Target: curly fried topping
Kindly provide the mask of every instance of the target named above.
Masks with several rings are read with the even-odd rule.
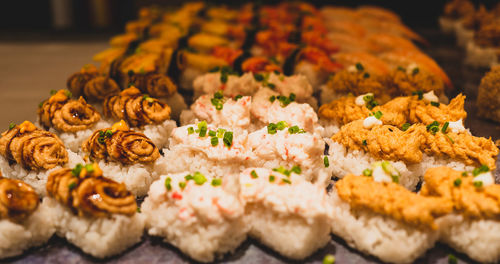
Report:
[[[142,94],[136,87],[131,87],[124,90],[118,95],[106,98],[103,105],[103,111],[105,116],[117,119],[125,120],[131,127],[140,127],[149,124],[157,124],[169,119],[171,111],[170,107],[166,104],[156,99]]]
[[[480,5],[480,8],[475,12],[471,12],[464,16],[462,20],[462,24],[464,28],[471,30],[477,31],[483,25],[490,23],[494,21],[495,17],[493,13],[488,12],[484,5]]]
[[[342,125],[349,123],[356,120],[362,119],[366,117],[370,114],[370,110],[364,105],[359,105],[355,103],[356,97],[342,97],[320,107],[318,111],[318,115],[322,118],[332,120]]]
[[[384,85],[384,81],[382,78],[359,69],[353,70],[348,69],[337,72],[328,82],[327,86],[333,90],[337,93],[344,94],[352,93],[356,96],[368,93],[373,93],[380,101],[385,102],[389,100],[390,98],[387,88]]]
[[[496,22],[498,23],[492,23],[481,26],[479,30],[474,33],[474,40],[477,45],[484,47],[491,47],[496,48],[500,46],[500,23]]]
[[[15,126],[3,133],[0,139],[0,154],[13,163],[18,163],[26,169],[38,171],[51,169],[59,165],[65,165],[68,161],[68,154],[61,140],[53,133],[36,128],[31,122],[27,121],[18,126]]]
[[[379,125],[369,129],[364,127],[363,120],[358,120],[342,126],[340,131],[332,137],[332,140],[352,149],[363,150],[369,153],[378,159],[385,160],[401,160],[405,162],[414,163],[421,162],[423,153],[420,148],[423,138],[422,127],[414,126],[403,132],[395,126],[387,125]]]
[[[350,205],[355,210],[363,209],[372,211],[376,213],[392,217],[396,220],[404,222],[408,224],[423,228],[428,228],[437,229],[437,225],[433,221],[438,217],[451,212],[451,204],[443,202],[447,200],[434,197],[424,197],[412,192],[397,184],[392,182],[375,182],[372,177],[358,176],[350,174],[340,180],[335,184],[339,197]]]
[[[444,16],[455,19],[464,17],[466,15],[470,13],[474,13],[475,9],[474,5],[471,1],[467,0],[453,0],[445,5],[444,12]]]
[[[129,83],[133,83],[135,87],[139,88],[143,92],[155,97],[167,97],[173,95],[177,91],[177,87],[169,77],[163,74],[153,73],[147,73],[143,74],[134,74],[130,76]]]
[[[19,180],[3,178],[0,174],[0,219],[8,219],[17,222],[21,222],[30,216],[37,208],[39,204],[39,197],[33,188],[29,185]]]
[[[453,205],[454,210],[468,217],[475,219],[500,219],[500,185],[495,184],[484,187],[477,187],[474,183],[474,177],[459,171],[454,170],[448,167],[439,167],[428,169],[424,176],[425,183],[422,188],[420,194],[426,196],[443,198]]]
[[[134,195],[129,192],[123,183],[118,183],[102,176],[102,172],[96,164],[89,164],[84,166],[80,164],[73,169],[60,169],[51,173],[48,178],[46,187],[48,195],[53,198],[69,207],[76,214],[80,216],[105,217],[115,214],[121,214],[129,216],[134,215],[137,210],[137,206]]]
[[[412,192],[397,184],[392,182],[375,182],[372,177],[358,176],[350,174],[337,182],[335,187],[340,198],[348,203],[352,209],[357,210],[363,209],[372,211],[376,213],[392,217],[394,219],[417,227],[437,229],[437,225],[433,221],[438,217],[451,212],[452,208],[450,203],[446,203],[444,199],[433,197],[424,197]]]
[[[80,71],[73,74],[69,77],[66,84],[69,91],[70,91],[74,94],[72,95],[78,96],[83,95],[83,91],[86,84],[91,80],[100,75],[97,69],[94,65],[85,65]]]
[[[90,101],[103,101],[106,97],[118,94],[120,92],[120,88],[116,82],[112,79],[108,77],[102,76],[98,76],[88,81],[84,87],[83,92],[83,97]]]
[[[38,110],[38,114],[40,122],[46,129],[52,127],[59,131],[66,132],[74,132],[84,130],[94,126],[100,119],[100,114],[81,97],[77,100],[73,100],[65,94],[65,90],[60,90],[48,100],[45,101]]]
[[[151,140],[141,133],[135,132],[131,130],[111,129],[104,129],[94,132],[93,135],[82,144],[82,150],[87,153],[88,153],[91,160],[103,160],[120,162],[123,164],[132,164],[141,163],[145,164],[153,162],[159,158],[160,154],[158,149]]]
[[[401,68],[392,71],[387,80],[386,84],[389,91],[391,91],[390,95],[393,97],[400,96],[409,96],[416,92],[421,91],[426,92],[433,91],[438,96],[444,93],[444,83],[440,77],[438,76],[418,67],[414,67],[410,69]]]
[[[492,67],[491,71],[487,73],[482,79],[478,89],[478,94],[477,98],[476,105],[478,109],[478,115],[482,117],[490,119],[495,121],[500,122],[500,66],[495,66],[497,67]]]

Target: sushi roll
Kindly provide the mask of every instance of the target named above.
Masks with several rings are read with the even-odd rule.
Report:
[[[147,218],[146,225],[149,235],[163,237],[164,241],[171,244],[196,261],[205,262],[211,262],[236,249],[246,238],[248,228],[243,220],[244,204],[235,196],[224,189],[224,179],[213,179],[198,172],[190,173],[184,172],[164,175],[152,184],[147,197],[141,207],[142,212]]]
[[[367,254],[375,256],[384,262],[395,263],[411,263],[433,246],[439,237],[437,217],[445,215],[451,211],[451,206],[440,198],[420,196],[393,182],[378,182],[372,177],[348,175],[336,183],[334,188],[330,194],[333,209],[331,225],[332,232],[343,239],[350,246]]]
[[[170,119],[171,115],[171,109],[168,104],[146,94],[142,94],[140,90],[133,86],[122,91],[117,95],[107,97],[103,103],[103,114],[111,124],[120,120],[124,120],[129,126],[135,128],[136,131],[145,134],[160,149],[168,145],[168,139],[173,128],[176,128],[176,122]]]
[[[101,114],[82,97],[76,100],[71,98],[72,96],[68,90],[62,90],[56,91],[54,90],[51,97],[41,103],[38,109],[38,123],[47,130],[59,136],[67,148],[74,152],[78,152],[83,140],[89,137],[94,130],[104,128],[110,126],[107,122],[101,119]]]
[[[333,136],[329,144],[329,159],[332,163],[333,175],[340,178],[350,173],[359,175],[373,163],[384,160],[389,162],[397,172],[400,184],[413,191],[426,170],[433,167],[448,166],[460,170],[468,170],[475,166],[486,165],[491,168],[495,167],[496,157],[499,151],[491,139],[472,136],[463,126],[462,120],[442,124],[436,121],[428,125],[414,124],[404,130],[392,125],[384,125],[379,119],[383,113],[379,112],[363,120],[354,121],[341,127],[339,132]]]
[[[3,133],[0,139],[0,167],[2,174],[6,177],[21,180],[32,186],[39,194],[44,195],[47,178],[50,172],[58,168],[69,166],[73,166],[82,160],[76,153],[66,149],[60,138],[54,133],[37,128],[34,124],[28,121],[25,121],[19,125],[10,124],[9,129]]]
[[[435,121],[442,123],[449,121],[465,120],[467,114],[464,109],[465,100],[465,96],[461,94],[451,100],[449,104],[440,103],[438,98],[433,91],[427,93],[419,92],[415,96],[397,97],[380,106],[372,92],[355,97],[351,96],[344,97],[334,100],[327,104],[321,106],[318,112],[320,118],[319,123],[323,126],[324,130],[323,136],[328,137],[338,132],[341,126],[356,120],[364,119],[380,110],[383,114],[380,119],[382,123],[396,126],[402,129],[408,128],[411,124],[420,123],[428,125]]]
[[[500,185],[495,184],[493,174],[485,165],[472,171],[464,172],[445,167],[433,168],[428,170],[424,177],[425,181],[420,194],[427,197],[443,199],[445,204],[450,204],[453,208],[451,213],[438,219],[440,227],[440,240],[455,249],[466,254],[473,259],[482,263],[497,263],[500,259],[500,222],[498,218],[500,210],[499,196],[500,190]]]
[[[263,168],[247,168],[239,175],[240,191],[239,196],[245,205],[244,216],[246,225],[250,228],[249,235],[280,254],[287,258],[299,260],[306,258],[327,244],[330,239],[331,206],[324,187],[308,182],[295,167],[288,170],[282,167],[274,170]]]
[[[144,231],[144,217],[138,213],[138,207],[134,196],[125,186],[105,177],[97,164],[90,164],[84,165],[80,164],[72,169],[59,169],[51,173],[46,185],[48,196],[43,199],[53,215],[57,235],[66,239],[86,253],[98,258],[104,258],[119,254],[140,241]]]
[[[474,33],[474,40],[468,43],[466,49],[466,54],[465,63],[472,66],[481,68],[485,68],[497,65],[499,64],[499,52],[500,48],[498,45],[497,37],[500,31],[500,23],[496,22],[494,23],[490,23],[483,25]]]
[[[153,142],[146,136],[142,133],[131,130],[123,120],[109,128],[97,130],[82,144],[82,156],[91,161],[96,162],[108,177],[118,182],[123,183],[135,196],[145,196],[150,185],[157,177],[154,166],[154,162],[161,156],[159,150]]]
[[[484,75],[484,76],[481,80],[478,90],[478,95],[476,101],[476,106],[478,110],[477,114],[481,117],[486,118],[500,123],[500,66],[495,66],[497,67],[492,67],[490,71]]]
[[[324,158],[325,143],[319,134],[307,132],[296,125],[290,125],[285,121],[281,121],[276,123],[271,123],[267,126],[249,134],[247,143],[249,150],[252,154],[248,160],[248,166],[270,168],[268,169],[276,168],[281,166],[286,167],[298,166],[301,170],[302,176],[308,180],[326,188],[330,179],[330,171],[325,164]]]
[[[209,124],[212,124],[216,126],[227,127],[240,130],[249,128],[250,124],[250,116],[251,96],[235,96],[234,98],[226,97],[220,91],[213,94],[208,94],[200,96],[190,107],[190,110],[186,110],[181,113],[181,125],[185,125],[197,123],[201,121],[205,121]]]
[[[184,172],[188,167],[192,171],[198,171],[211,178],[217,178],[223,175],[236,175],[242,170],[252,154],[248,147],[248,132],[245,130],[233,130],[227,127],[219,127],[204,121],[199,122],[199,123],[178,127],[173,130],[170,142],[169,149],[163,149],[164,155],[155,164],[155,169],[159,175],[165,175],[171,173],[177,173]],[[235,179],[232,179],[229,183],[235,183]]]
[[[40,203],[38,195],[32,187],[22,181],[18,180],[3,178],[0,174],[0,259],[16,256],[31,247],[39,246],[48,241],[55,231],[54,224],[54,219],[46,203]]]
[[[84,66],[80,71],[73,74],[68,78],[67,83],[67,89],[71,92],[73,96],[78,97],[82,96],[85,99],[90,102],[102,101],[108,96],[117,94],[120,92],[120,88],[118,84],[112,79],[107,76],[100,73],[94,65],[89,64]]]
[[[439,23],[442,31],[446,33],[450,34],[455,32],[456,26],[460,21],[463,18],[470,13],[474,13],[475,9],[474,5],[471,1],[467,0],[454,0],[446,3],[444,10],[444,14],[439,19]]]

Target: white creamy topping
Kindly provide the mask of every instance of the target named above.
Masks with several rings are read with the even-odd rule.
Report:
[[[418,68],[418,65],[414,63],[412,63],[408,65],[407,68],[406,72],[408,75],[412,74],[414,69]]]
[[[457,133],[464,132],[466,131],[465,126],[464,128],[462,119],[460,119],[458,120],[453,122],[449,122],[449,126],[448,127],[453,133]]]
[[[348,67],[347,70],[349,72],[357,72],[357,69],[355,65],[352,65]]]
[[[386,173],[383,169],[382,166],[378,165],[380,166],[375,166],[373,169],[372,176],[374,181],[377,182],[392,182],[392,180],[391,176]]]
[[[490,170],[489,172],[482,173],[474,177],[473,182],[482,182],[482,186],[487,187],[485,186],[493,185],[495,182],[494,178]]]
[[[355,101],[356,105],[362,106],[366,103],[364,99],[365,96],[373,96],[373,93],[368,93],[361,95],[357,97],[356,97]]]
[[[423,94],[423,100],[426,102],[438,102],[439,100],[439,99],[435,94],[433,90],[429,92]]]
[[[376,117],[372,115],[364,119],[363,124],[364,128],[371,128],[376,125],[381,125],[383,124],[381,120],[377,119]]]

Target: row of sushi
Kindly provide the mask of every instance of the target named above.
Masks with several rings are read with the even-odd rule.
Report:
[[[447,33],[456,35],[457,44],[466,49],[467,54],[465,59],[465,63],[472,66],[484,68],[500,64],[500,44],[499,40],[500,36],[500,6],[498,3],[489,10],[483,4],[476,8],[473,2],[468,0],[454,0],[447,3],[444,8],[444,12],[439,21],[442,30]]]
[[[172,117],[178,118],[180,111],[187,106],[176,91],[178,87],[194,91],[195,98],[222,89],[226,96],[253,95],[259,82],[287,97],[294,93],[298,101],[308,102],[316,109],[318,100],[312,96],[314,92],[321,90],[321,101],[326,103],[340,95],[360,95],[369,91],[386,100],[395,96],[409,95],[419,90],[432,91],[445,100],[444,92],[453,88],[446,74],[433,60],[422,52],[411,40],[426,43],[420,36],[403,25],[397,15],[382,8],[366,6],[355,9],[329,6],[318,10],[307,3],[282,3],[276,6],[249,4],[237,9],[207,6],[202,3],[189,3],[174,11],[164,11],[158,8],[145,8],[140,10],[138,19],[126,24],[126,33],[112,38],[110,42],[111,47],[93,57],[101,65],[97,67],[87,65],[68,79],[67,87],[77,96],[81,95],[88,100],[103,100],[107,95],[115,94],[133,84],[142,92],[161,99],[166,99],[172,110]]]

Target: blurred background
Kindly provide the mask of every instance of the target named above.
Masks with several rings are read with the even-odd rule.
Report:
[[[2,1],[2,14],[0,18],[0,77],[0,131],[11,122],[19,123],[26,119],[34,121],[38,103],[48,96],[49,90],[65,88],[66,79],[83,65],[90,62],[93,55],[107,48],[110,37],[123,31],[125,22],[136,18],[137,11],[141,6],[157,5],[177,7],[186,2],[179,0],[30,0],[17,0],[13,1]],[[391,9],[400,15],[405,23],[417,31],[432,28],[438,31],[437,21],[442,12],[446,0],[422,1],[350,1],[346,0],[328,1],[315,0],[310,2],[318,6],[329,4],[348,6],[371,4],[382,6]],[[247,1],[227,1],[207,1],[211,3],[233,5],[239,5]],[[484,4],[489,7],[499,1],[493,0],[474,1],[477,5]],[[260,1],[266,4],[274,4],[280,1]]]

